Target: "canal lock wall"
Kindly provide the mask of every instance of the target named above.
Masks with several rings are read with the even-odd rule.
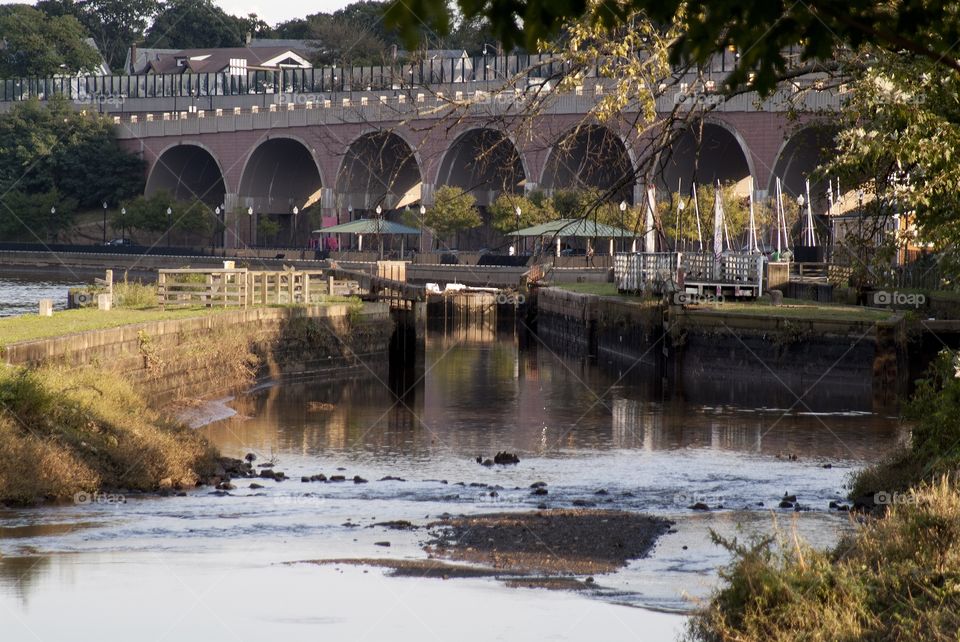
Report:
[[[704,404],[749,402],[779,408],[831,410],[868,409],[891,406],[908,388],[907,329],[902,315],[887,321],[795,318],[670,305],[658,300],[583,294],[555,288],[541,288],[534,297],[537,335],[559,354],[595,358],[623,374],[629,371],[658,380],[665,394]]]
[[[246,387],[256,380],[326,374],[333,376],[354,376],[381,369],[386,372],[391,339],[395,336],[395,324],[386,303],[370,303],[280,308],[255,308],[184,319],[157,321],[6,345],[2,356],[8,364],[32,367],[52,365],[70,368],[98,368],[125,377],[155,408],[185,400],[232,392]]]

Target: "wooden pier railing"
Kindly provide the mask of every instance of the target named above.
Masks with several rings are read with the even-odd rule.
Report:
[[[336,279],[326,271],[250,271],[245,268],[226,269],[167,269],[158,271],[158,301],[161,308],[202,306],[213,307],[244,307],[306,303],[320,303],[327,296],[347,296],[360,294],[360,284],[354,280]]]

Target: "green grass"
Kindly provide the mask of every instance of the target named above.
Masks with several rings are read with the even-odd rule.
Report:
[[[25,315],[0,319],[0,347],[14,343],[54,337],[93,330],[105,329],[146,322],[203,316],[236,310],[233,308],[188,308],[163,311],[139,309],[115,309],[108,311],[103,311],[93,308],[78,309],[55,312],[52,317],[41,317],[37,315]]]
[[[689,309],[712,311],[731,314],[754,315],[797,319],[863,321],[878,321],[890,318],[892,313],[887,310],[837,304],[826,304],[796,299],[784,299],[784,305],[779,307],[772,306],[768,300],[752,301],[724,301],[719,304],[707,304],[699,306],[689,306]],[[559,289],[580,293],[604,296],[616,296],[633,299],[640,301],[646,299],[632,294],[619,293],[614,283],[560,283],[553,286]]]
[[[607,282],[601,283],[591,283],[559,283],[552,285],[552,287],[578,293],[591,294],[602,296],[619,296],[635,298],[640,298],[630,294],[621,294],[617,289],[616,284]]]
[[[699,308],[732,314],[754,315],[798,319],[864,321],[882,321],[890,318],[892,314],[889,310],[837,304],[828,304],[792,299],[784,299],[783,305],[778,307],[771,304],[768,300],[754,301],[726,301],[718,305],[706,305]]]

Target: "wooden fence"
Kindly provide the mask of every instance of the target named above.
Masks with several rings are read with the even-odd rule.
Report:
[[[180,269],[160,270],[158,277],[158,301],[162,309],[181,306],[236,307],[319,303],[329,296],[345,296],[361,294],[358,281],[338,280],[322,271],[250,271],[244,268],[236,269]]]

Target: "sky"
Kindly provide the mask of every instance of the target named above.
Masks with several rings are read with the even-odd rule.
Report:
[[[353,0],[215,0],[227,13],[244,16],[250,13],[255,13],[262,19],[272,26],[279,22],[320,12],[330,13],[352,3]],[[0,0],[0,4],[6,4],[23,3],[25,0]],[[32,5],[36,2],[27,2]]]
[[[320,12],[330,13],[351,3],[355,0],[218,0],[217,2],[226,12],[236,15],[244,16],[255,12],[259,17],[272,26],[279,22]]]

